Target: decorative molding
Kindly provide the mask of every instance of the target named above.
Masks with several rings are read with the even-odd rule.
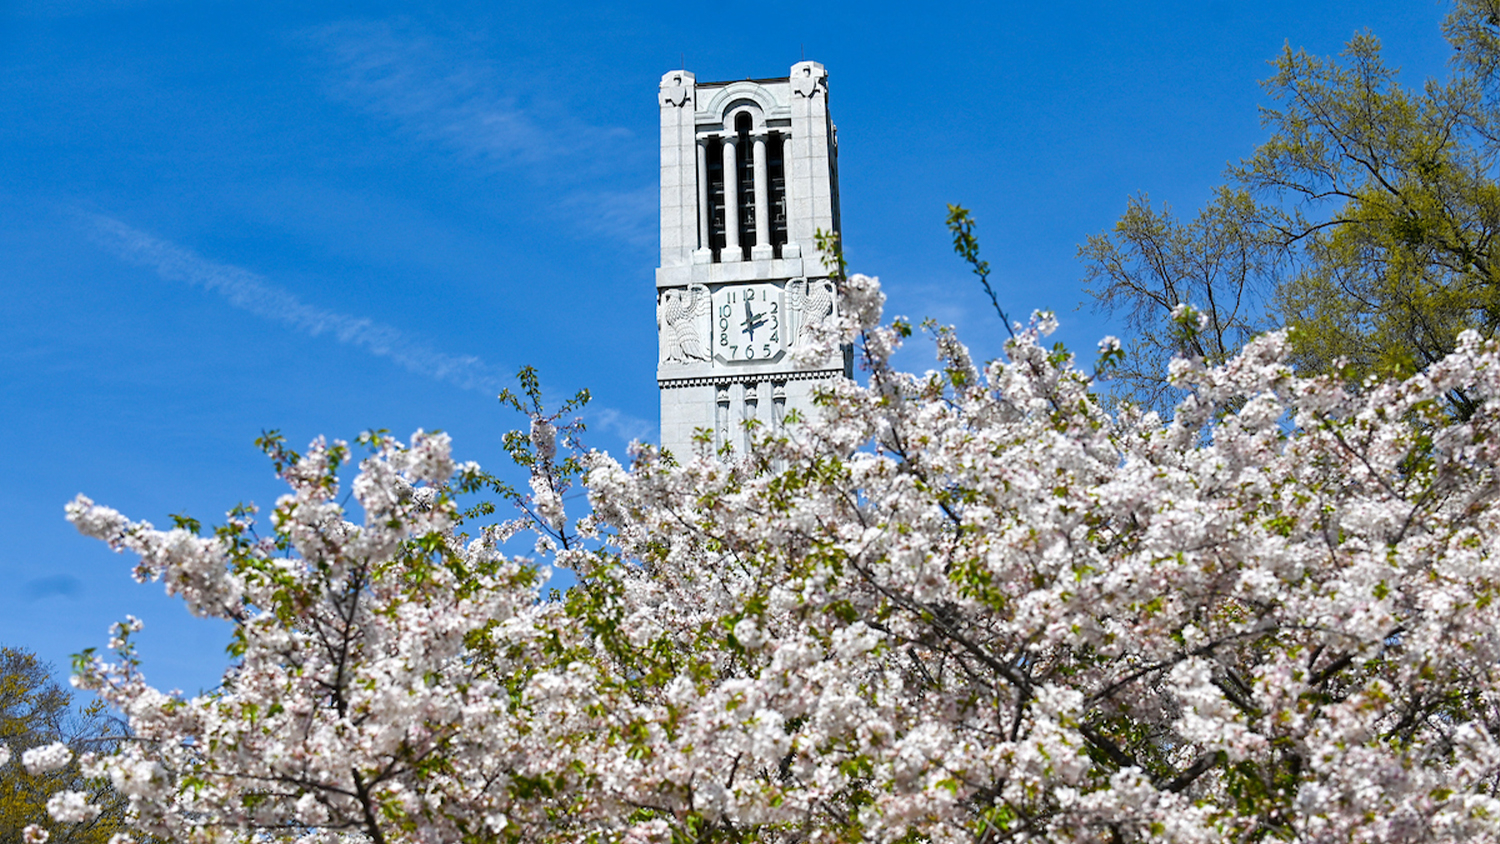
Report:
[[[658,378],[658,386],[662,389],[668,389],[705,386],[726,386],[733,383],[757,383],[763,381],[785,381],[830,380],[835,377],[844,377],[844,369],[803,370],[771,373],[751,373],[693,377],[676,379],[670,378]]]
[[[819,94],[826,96],[827,92],[827,72],[823,66],[815,62],[801,62],[791,67],[791,83],[793,91],[797,96],[810,99]]]
[[[723,125],[729,112],[733,110],[738,100],[745,100],[758,106],[762,115],[762,120],[772,115],[778,104],[775,95],[764,86],[752,81],[737,81],[728,84],[713,93],[708,103],[701,106],[695,117],[700,128],[706,128],[705,123]]]
[[[692,77],[684,71],[669,72],[663,77],[660,87],[660,105],[682,107],[690,100]]]

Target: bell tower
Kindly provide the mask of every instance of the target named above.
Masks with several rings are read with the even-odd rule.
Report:
[[[816,249],[816,232],[840,232],[836,136],[827,105],[827,72],[820,63],[805,61],[793,65],[787,78],[700,83],[686,69],[665,74],[660,84],[661,146],[661,259],[656,274],[662,447],[683,458],[692,453],[695,431],[709,431],[715,450],[725,445],[744,454],[748,438],[745,423],[753,419],[780,431],[790,410],[811,415],[811,396],[821,381],[852,375],[848,350],[808,365],[794,366],[791,354],[808,341],[812,329],[838,313],[838,296]]]

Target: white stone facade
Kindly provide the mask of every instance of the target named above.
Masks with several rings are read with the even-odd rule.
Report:
[[[827,108],[827,73],[820,63],[806,61],[793,65],[787,78],[699,84],[689,71],[671,71],[661,80],[661,262],[656,274],[662,448],[682,456],[690,454],[698,431],[711,438],[714,449],[726,445],[743,454],[748,419],[779,429],[790,410],[809,417],[813,392],[821,381],[851,375],[848,349],[813,367],[794,368],[790,358],[811,325],[837,313],[838,298],[816,247],[816,232],[839,233],[836,133]]]

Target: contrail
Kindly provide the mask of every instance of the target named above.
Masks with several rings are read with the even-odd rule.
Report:
[[[155,237],[112,218],[97,215],[93,217],[95,237],[126,261],[151,269],[164,279],[186,282],[220,294],[233,306],[315,337],[329,333],[340,342],[389,359],[408,371],[493,396],[511,380],[505,372],[473,355],[458,356],[440,352],[406,336],[401,330],[364,318],[325,310],[303,302],[294,294],[270,284],[265,278],[240,267],[212,262],[187,249]]]
[[[401,330],[361,317],[329,311],[307,304],[292,293],[271,284],[264,277],[243,268],[210,261],[185,248],[153,236],[105,215],[91,215],[94,238],[125,261],[151,269],[164,279],[180,281],[220,294],[233,306],[315,337],[327,334],[344,343],[388,359],[411,372],[492,396],[514,381],[508,372],[472,355],[450,355],[408,338]],[[592,405],[581,414],[597,428],[612,431],[624,441],[654,439],[657,430],[650,422],[612,408]]]

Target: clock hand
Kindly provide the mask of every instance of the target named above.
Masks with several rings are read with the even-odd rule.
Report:
[[[754,330],[758,325],[749,300],[747,298],[744,303],[746,317],[742,325],[751,342],[754,342]]]

